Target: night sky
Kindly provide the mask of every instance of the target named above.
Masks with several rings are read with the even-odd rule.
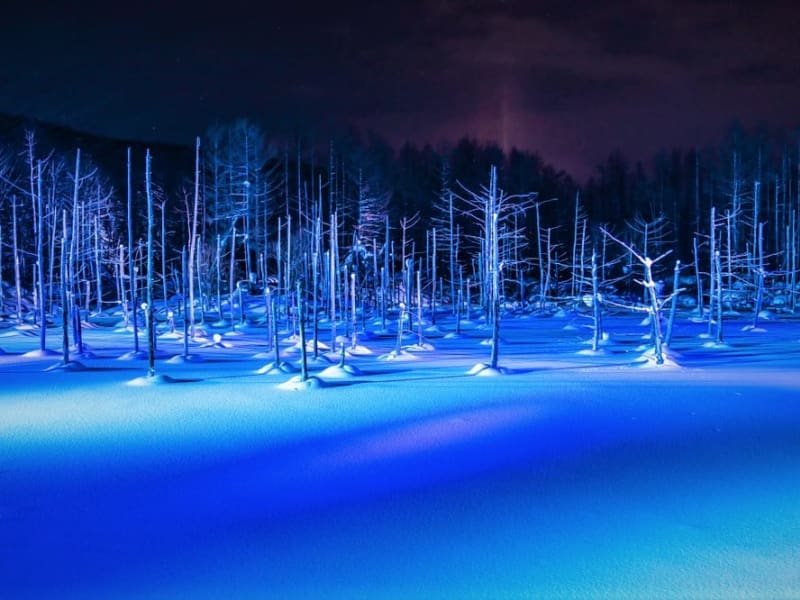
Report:
[[[626,1],[582,2],[410,0],[399,2],[245,2],[226,0],[210,3],[88,0],[59,4],[4,2],[0,35],[0,112],[33,117],[82,130],[125,139],[189,143],[213,123],[244,116],[263,122],[267,132],[325,137],[345,125],[372,130],[396,145],[408,139],[418,144],[457,139],[465,135],[540,152],[547,161],[582,178],[615,147],[633,159],[648,159],[657,149],[718,142],[735,117],[746,126],[795,127],[800,121],[800,3],[789,1]]]

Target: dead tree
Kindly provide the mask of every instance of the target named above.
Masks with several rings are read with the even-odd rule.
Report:
[[[658,365],[664,364],[664,335],[661,320],[661,312],[665,302],[675,295],[676,291],[667,299],[661,299],[658,295],[656,283],[653,278],[653,266],[673,252],[671,249],[664,252],[656,258],[652,259],[638,252],[629,244],[616,237],[605,229],[601,228],[603,234],[624,248],[632,258],[636,259],[643,267],[643,279],[634,281],[642,286],[646,294],[647,302],[644,306],[636,305],[624,305],[624,307],[635,310],[641,310],[650,314],[654,348],[655,360]]]

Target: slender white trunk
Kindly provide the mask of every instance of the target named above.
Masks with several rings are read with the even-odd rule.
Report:
[[[18,243],[18,226],[16,197],[12,195],[11,199],[12,205],[12,245],[14,265],[14,275],[16,298],[16,318],[18,326],[22,324],[22,296],[20,266],[20,255]]]
[[[710,258],[709,271],[710,280],[709,285],[709,309],[708,334],[711,335],[715,322],[716,317],[717,287],[718,280],[716,271],[718,262],[716,256],[718,252],[716,246],[716,215],[715,207],[712,207],[710,217],[709,248],[709,260]]]
[[[193,204],[190,219],[188,256],[187,261],[188,280],[189,316],[190,336],[195,337],[195,302],[194,287],[195,271],[194,267],[197,245],[197,232],[199,217],[200,189],[200,138],[197,136],[195,151],[195,175]]]
[[[134,352],[139,353],[139,343],[137,311],[137,272],[134,265],[133,244],[133,219],[131,170],[131,148],[127,148],[127,222],[128,244],[128,270],[130,281],[130,306],[132,321],[134,345]]]
[[[155,330],[153,301],[154,257],[154,237],[153,233],[154,227],[153,202],[151,183],[151,156],[148,148],[146,152],[145,175],[145,180],[147,204],[147,266],[146,309],[145,307],[148,345],[148,377],[155,377]]]

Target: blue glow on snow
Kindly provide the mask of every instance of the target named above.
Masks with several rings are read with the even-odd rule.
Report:
[[[31,338],[4,338],[0,367],[0,579],[5,597],[143,598],[156,597],[494,598],[797,597],[800,590],[800,402],[798,327],[792,323],[768,323],[766,333],[733,335],[728,349],[703,349],[699,325],[684,325],[675,348],[678,368],[637,369],[639,332],[628,318],[615,323],[604,355],[580,355],[581,335],[553,318],[507,323],[501,360],[510,375],[483,379],[464,375],[487,352],[479,332],[459,340],[436,339],[433,350],[411,363],[386,363],[376,358],[393,347],[394,339],[363,340],[373,354],[347,358],[365,374],[312,392],[282,392],[275,387],[289,375],[253,375],[264,360],[252,358],[264,332],[243,333],[228,348],[208,347],[203,364],[159,364],[160,371],[198,382],[135,388],[124,383],[142,374],[142,363],[119,362],[128,334],[93,331],[86,336],[98,355],[84,373],[40,372],[53,359],[25,359],[18,355]],[[180,339],[162,344],[180,351]]]

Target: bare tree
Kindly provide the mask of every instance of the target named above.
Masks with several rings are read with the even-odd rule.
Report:
[[[657,289],[657,284],[653,277],[653,266],[658,263],[672,253],[671,249],[664,252],[656,258],[652,259],[638,251],[632,246],[612,234],[607,229],[601,228],[602,233],[625,249],[632,257],[643,266],[643,278],[635,281],[645,289],[647,300],[646,305],[619,305],[632,310],[640,310],[650,314],[652,338],[654,346],[655,363],[659,365],[664,364],[664,335],[661,317],[661,312],[666,302],[670,300],[678,293],[677,289],[667,298],[660,298]]]
[[[485,266],[482,272],[485,278],[484,287],[488,292],[488,301],[492,331],[490,361],[487,367],[494,372],[498,369],[500,330],[500,308],[504,292],[501,288],[501,271],[508,266],[500,257],[506,255],[505,248],[516,243],[525,231],[513,227],[513,218],[516,212],[534,206],[536,194],[507,195],[497,187],[497,168],[493,165],[490,170],[490,179],[488,187],[482,187],[478,193],[464,189],[466,193],[463,199],[467,207],[466,213],[473,219],[480,232],[481,261]]]

